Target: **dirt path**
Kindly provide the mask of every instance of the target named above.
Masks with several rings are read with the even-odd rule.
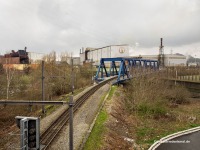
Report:
[[[109,116],[108,119],[105,124],[107,131],[103,136],[103,144],[101,149],[106,150],[132,150],[138,146],[135,143],[135,141],[134,129],[132,125],[136,120],[128,115],[124,109],[124,103],[123,101],[124,97],[121,92],[117,89],[112,98],[108,101],[107,100],[104,108],[105,108]]]

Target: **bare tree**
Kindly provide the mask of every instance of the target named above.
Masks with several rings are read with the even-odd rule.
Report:
[[[6,75],[7,83],[6,92],[6,96],[7,100],[9,97],[9,93],[10,85],[14,75],[15,69],[11,67],[11,66],[8,61],[9,59],[10,58],[6,59],[5,71]]]
[[[60,55],[60,59],[62,63],[65,62],[68,64],[70,64],[71,58],[68,52],[62,52]]]
[[[56,53],[57,52],[53,51],[52,52],[48,54],[43,57],[43,60],[48,63],[55,63],[56,61]]]

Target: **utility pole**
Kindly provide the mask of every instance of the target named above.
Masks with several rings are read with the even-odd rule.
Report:
[[[71,91],[73,96],[74,92],[74,74],[73,63],[73,59],[71,55]]]
[[[44,78],[45,80],[44,73],[44,61],[42,61],[42,101],[45,101],[45,97],[44,84]],[[45,107],[46,106],[42,105],[42,113],[45,114]]]
[[[73,63],[73,59],[71,55],[71,88],[72,96],[70,96],[69,107],[69,150],[73,150],[73,108],[74,104],[73,102],[74,86],[74,78]]]
[[[93,79],[94,81],[93,76],[93,59],[91,59],[91,82],[93,85]]]
[[[73,96],[74,95],[70,96],[69,107],[69,150],[73,150],[73,108],[74,104],[73,100]]]
[[[163,38],[160,39],[161,41],[159,49],[159,54],[158,58],[159,64],[161,67],[164,67],[164,49],[163,42]]]

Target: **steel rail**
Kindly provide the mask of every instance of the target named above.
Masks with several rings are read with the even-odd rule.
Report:
[[[50,145],[60,131],[69,120],[69,108],[67,108],[50,126],[41,134],[40,139],[40,143],[45,146],[44,147],[43,150],[44,150],[48,149]],[[89,90],[76,100],[75,104],[74,105],[74,114],[82,104],[93,94],[101,87],[115,78],[117,77],[113,77],[111,78],[106,80],[93,87],[93,88]]]

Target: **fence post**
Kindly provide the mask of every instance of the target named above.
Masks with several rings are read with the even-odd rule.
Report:
[[[177,83],[176,84],[177,80],[177,68],[175,71],[176,75],[175,80],[175,86]]]

